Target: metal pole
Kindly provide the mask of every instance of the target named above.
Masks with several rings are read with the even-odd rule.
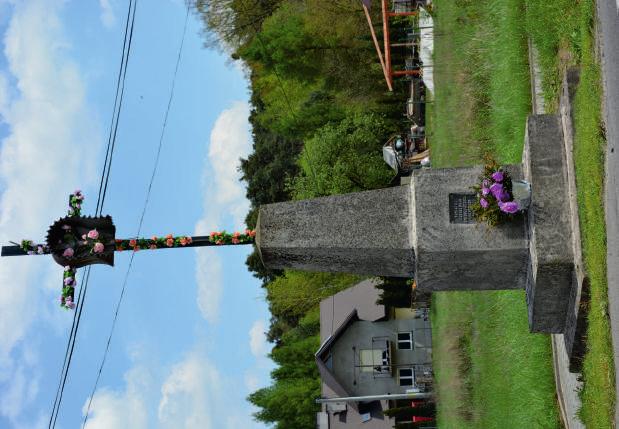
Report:
[[[429,398],[433,396],[433,392],[421,392],[417,393],[389,394],[374,395],[362,396],[350,397],[328,398],[319,398],[314,401],[319,404],[324,403],[351,402],[358,402],[378,400],[416,399],[420,399]]]

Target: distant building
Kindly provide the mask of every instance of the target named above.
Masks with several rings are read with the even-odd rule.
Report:
[[[316,353],[316,360],[321,378],[322,398],[330,398],[430,391],[432,382],[431,353],[431,330],[427,309],[387,309],[382,305],[375,304],[380,295],[373,281],[367,280],[324,300],[320,304],[320,323],[321,347]],[[321,412],[317,415],[319,429],[347,429],[351,428],[378,429],[393,428],[394,420],[382,414],[390,406],[387,400],[366,402],[343,402],[323,404]]]

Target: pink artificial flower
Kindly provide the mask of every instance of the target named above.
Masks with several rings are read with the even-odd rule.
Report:
[[[481,198],[480,201],[480,203],[481,207],[486,208],[487,208],[489,204],[487,200],[485,198]]]
[[[156,236],[152,236],[151,240],[153,241],[157,241],[158,239],[158,237]]]
[[[240,242],[240,240],[238,238],[234,237],[233,237],[231,241],[232,241],[232,244],[239,244]]]
[[[135,247],[137,245],[137,241],[135,239],[131,239],[129,242],[129,246],[131,247]]]
[[[94,229],[90,231],[89,231],[87,235],[88,237],[89,238],[94,240],[98,238],[99,236],[98,230]]]
[[[221,245],[224,244],[223,240],[219,239],[221,240],[217,240],[216,243],[217,245]]]
[[[149,248],[152,250],[158,249],[157,248],[157,246],[155,244],[151,244]]]
[[[182,246],[184,246],[187,244],[187,240],[186,237],[181,237],[179,241]]]
[[[72,298],[69,296],[68,295],[65,299],[65,303],[64,303],[67,308],[71,309],[75,308],[75,303],[73,303]]]
[[[85,234],[83,234],[82,237],[83,240],[86,240],[87,239],[87,235]]]
[[[240,236],[241,234],[239,232],[235,232],[231,235],[235,238],[241,237]]]
[[[73,284],[74,280],[72,277],[68,277],[64,279],[64,284],[65,286],[69,286],[69,285]]]
[[[192,238],[188,236],[187,238],[186,236],[187,243],[190,244],[192,243]]]
[[[70,248],[65,249],[65,251],[63,253],[63,257],[68,258],[69,258],[73,257],[74,253],[74,249],[69,247]]]
[[[251,230],[249,234],[250,237],[255,237],[256,233],[255,230]]]
[[[172,239],[173,237],[173,235],[172,234],[168,234],[167,236],[166,234],[166,239]]]
[[[136,246],[133,248],[134,252],[136,252],[140,250],[141,250],[140,246]]]
[[[95,242],[93,249],[94,253],[101,253],[104,251],[104,247],[103,243],[99,242],[97,242],[96,244]]]
[[[167,238],[166,241],[166,245],[169,247],[173,247],[174,243],[174,239],[172,238]]]

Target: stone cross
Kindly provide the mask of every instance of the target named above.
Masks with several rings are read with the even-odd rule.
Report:
[[[431,291],[525,289],[529,312],[529,325],[532,332],[563,333],[569,328],[571,307],[574,303],[573,288],[575,268],[568,190],[567,166],[560,119],[558,115],[535,115],[528,118],[523,164],[504,167],[514,179],[524,179],[532,185],[531,207],[525,215],[515,221],[494,227],[474,222],[470,206],[477,197],[471,186],[477,184],[483,167],[414,170],[409,184],[383,189],[306,200],[265,205],[260,208],[256,232],[256,245],[266,268],[290,268],[313,271],[338,272],[414,278],[419,290]]]

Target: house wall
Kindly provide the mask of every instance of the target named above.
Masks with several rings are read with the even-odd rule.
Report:
[[[398,386],[397,367],[418,364],[431,364],[431,338],[430,323],[421,319],[402,319],[377,322],[359,321],[353,322],[332,347],[333,363],[333,372],[335,376],[342,385],[351,395],[356,396],[390,393],[405,393],[411,386]],[[393,369],[391,377],[375,376],[373,372],[364,372],[358,367],[360,350],[372,348],[372,337],[389,337],[393,347],[392,365]],[[413,331],[414,348],[410,350],[397,350],[397,333]]]
[[[383,415],[383,410],[388,408],[387,401],[374,401],[366,406],[365,412],[371,413],[371,419],[365,422],[362,421],[360,413],[349,406],[345,412],[335,413],[328,411],[329,425],[329,429],[392,429],[395,423],[395,419]]]

